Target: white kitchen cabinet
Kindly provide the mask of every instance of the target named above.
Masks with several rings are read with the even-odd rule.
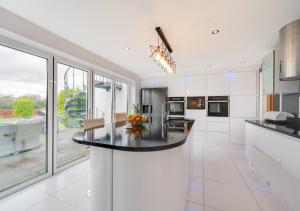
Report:
[[[219,143],[223,143],[224,144],[229,143],[229,134],[227,133],[215,132],[207,131],[206,138],[207,142]]]
[[[229,118],[227,117],[207,117],[207,122],[218,122],[229,123]]]
[[[229,95],[229,83],[230,73],[220,73],[218,74],[208,74],[207,77],[207,95],[210,96],[224,96]]]
[[[196,121],[195,120],[192,130],[199,131],[206,131],[207,126],[206,122]]]
[[[204,75],[200,75],[202,76],[191,76],[186,78],[186,96],[206,96],[206,76]]]
[[[176,77],[172,78],[168,78],[168,97],[185,97],[185,78],[183,77]]]
[[[294,209],[295,210],[300,210],[299,196],[300,194],[300,167],[299,163],[300,159],[300,145],[299,141],[286,139],[284,144],[282,146],[282,159],[281,164],[285,167],[283,172],[282,175],[282,192],[283,198],[287,200],[288,204],[290,204]]]
[[[257,96],[231,96],[230,99],[230,117],[235,117],[252,118],[257,117]]]
[[[207,131],[212,132],[217,132],[228,133],[229,131],[229,123],[225,122],[207,122]]]
[[[206,110],[198,109],[187,109],[186,112],[186,117],[188,118],[195,119],[195,121],[207,122],[206,121],[206,117],[207,113],[206,115],[207,111]]]
[[[257,93],[257,72],[255,71],[247,72],[231,72],[230,83],[230,95],[256,95]]]
[[[230,143],[235,144],[245,144],[245,119],[243,118],[231,118],[230,121]]]
[[[270,185],[272,190],[278,195],[281,191],[281,165],[269,157],[262,151],[254,146],[253,151],[253,167],[255,171],[256,171],[258,175],[265,180],[265,183]]]
[[[152,79],[145,79],[141,80],[141,88],[152,88],[167,87],[168,85],[168,83],[167,78],[154,78]]]
[[[246,157],[253,166],[253,170],[263,179],[270,184],[270,190],[284,200],[288,208],[285,210],[300,210],[300,203],[299,199],[300,191],[300,144],[299,139],[289,136],[267,129],[254,125],[250,123],[246,123]]]
[[[193,130],[192,135],[192,140],[195,141],[202,141],[200,142],[206,141],[206,131],[199,131]]]

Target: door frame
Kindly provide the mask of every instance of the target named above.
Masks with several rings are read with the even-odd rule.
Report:
[[[62,171],[75,165],[83,161],[88,159],[88,155],[87,157],[80,158],[70,162],[60,167],[57,166],[57,161],[58,131],[58,122],[57,113],[58,115],[57,106],[57,64],[59,63],[79,69],[87,72],[87,117],[88,119],[90,115],[92,110],[91,105],[92,107],[92,80],[91,82],[92,69],[87,66],[78,63],[62,57],[56,56],[55,55],[53,62],[54,77],[53,98],[53,152],[52,150],[53,156],[53,174],[57,174],[55,173]]]
[[[19,190],[23,189],[48,177],[52,175],[53,169],[52,170],[53,164],[52,148],[53,136],[53,124],[52,126],[53,118],[53,78],[53,55],[47,52],[33,47],[11,39],[5,37],[0,35],[0,45],[38,57],[43,58],[47,60],[47,84],[45,84],[47,87],[47,115],[46,120],[47,136],[46,134],[47,141],[46,145],[47,159],[47,172],[44,174],[25,181],[19,184],[17,184],[5,190],[0,192],[0,199]]]

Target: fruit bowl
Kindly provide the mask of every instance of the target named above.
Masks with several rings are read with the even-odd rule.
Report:
[[[139,113],[132,113],[128,115],[128,123],[129,121],[132,125],[133,126],[139,125],[144,123],[147,122],[147,116]]]

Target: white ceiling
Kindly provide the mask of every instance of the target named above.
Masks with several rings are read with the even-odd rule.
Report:
[[[196,73],[205,69],[214,68],[229,68],[241,66],[256,65],[260,63],[262,58],[278,45],[278,31],[283,25],[300,17],[300,0],[184,0],[72,0],[28,0],[24,1],[14,0],[0,0],[0,6],[5,8],[69,40],[136,73],[142,77],[162,76],[160,68],[149,59],[149,45],[157,43],[157,37],[154,27],[161,26],[174,51],[174,57],[176,61],[179,73]],[[221,31],[218,35],[212,35],[211,31],[217,28]],[[130,47],[129,51],[125,51],[125,47]],[[239,64],[244,60],[246,64]]]

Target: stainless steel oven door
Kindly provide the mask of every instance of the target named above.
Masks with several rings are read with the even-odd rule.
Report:
[[[227,101],[209,101],[208,104],[208,116],[224,117],[228,117],[229,115],[229,102]]]
[[[184,116],[185,114],[185,103],[181,101],[175,101],[171,102],[168,102],[167,106],[168,108],[168,115],[175,116],[179,115],[180,116]]]

